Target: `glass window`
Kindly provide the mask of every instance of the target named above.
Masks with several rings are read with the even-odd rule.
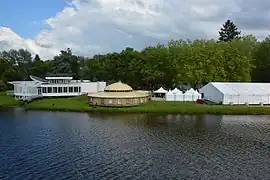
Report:
[[[53,93],[57,93],[57,87],[53,87]]]
[[[69,87],[69,92],[73,93],[71,92],[73,92],[73,87]]]
[[[79,87],[79,92],[81,92],[81,87]]]
[[[63,89],[66,94],[67,91],[67,87],[64,87]]]
[[[58,93],[62,93],[62,87],[58,87]]]
[[[43,93],[47,93],[47,88],[45,87],[43,87],[42,90]]]
[[[52,87],[48,87],[48,93],[52,93]]]
[[[78,87],[74,87],[74,92],[78,92]]]

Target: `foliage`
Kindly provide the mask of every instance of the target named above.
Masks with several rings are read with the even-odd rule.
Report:
[[[270,82],[270,76],[268,72],[270,71],[270,41],[267,37],[263,42],[258,42],[254,36],[248,35],[236,38],[240,34],[232,21],[227,21],[222,29],[230,40],[223,39],[222,41],[210,40],[172,40],[165,44],[158,44],[154,46],[150,46],[138,51],[132,48],[128,47],[119,52],[108,53],[103,55],[96,55],[90,58],[86,57],[77,56],[73,54],[71,49],[63,50],[51,60],[44,61],[40,59],[39,55],[32,56],[28,51],[23,49],[17,50],[4,51],[0,53],[0,90],[5,90],[12,87],[6,82],[17,80],[29,80],[29,75],[33,75],[44,78],[47,74],[70,74],[76,79],[88,79],[92,81],[104,81],[112,83],[120,80],[131,85],[135,89],[153,90],[161,86],[168,88],[173,88],[183,84],[188,84],[194,87],[205,84],[211,81],[228,81],[247,82],[251,81],[264,82]]]
[[[227,20],[219,32],[220,37],[219,38],[220,41],[229,41],[239,37],[241,33],[236,26],[231,20]]]
[[[255,50],[254,55],[255,59],[256,57],[255,63],[255,67],[256,67],[253,71],[254,81],[259,82],[270,82],[270,72],[269,74],[270,68],[270,39],[268,38],[267,38],[262,42],[261,42],[259,47]]]

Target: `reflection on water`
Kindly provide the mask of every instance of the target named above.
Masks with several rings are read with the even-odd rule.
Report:
[[[212,115],[196,116],[173,115],[137,114],[97,113],[38,112],[28,111],[21,109],[1,109],[0,114],[0,179],[105,179],[208,179],[269,179],[270,175],[270,149],[270,116],[216,116]]]

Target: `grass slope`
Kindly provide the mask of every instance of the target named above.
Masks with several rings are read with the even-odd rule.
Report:
[[[12,97],[7,95],[6,92],[0,92],[0,108],[1,106],[4,107],[8,107],[15,106],[19,105],[19,101],[16,100]]]
[[[250,106],[236,106],[214,105],[204,105],[187,102],[178,102],[156,101],[151,101],[146,104],[142,106],[133,107],[125,108],[120,108],[90,107],[87,102],[87,96],[78,96],[80,97],[66,98],[59,98],[45,99],[37,100],[25,105],[25,109],[49,110],[54,111],[52,110],[63,111],[79,111],[88,112],[92,111],[121,112],[128,112],[151,113],[160,113],[181,114],[270,114],[270,107]]]

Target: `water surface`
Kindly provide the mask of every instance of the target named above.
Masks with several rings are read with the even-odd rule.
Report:
[[[6,109],[0,111],[0,179],[80,179],[221,179],[270,179],[270,116],[217,116],[207,115],[203,116],[161,115],[133,114],[110,114],[98,113],[92,114],[80,113],[26,111],[22,109]]]

